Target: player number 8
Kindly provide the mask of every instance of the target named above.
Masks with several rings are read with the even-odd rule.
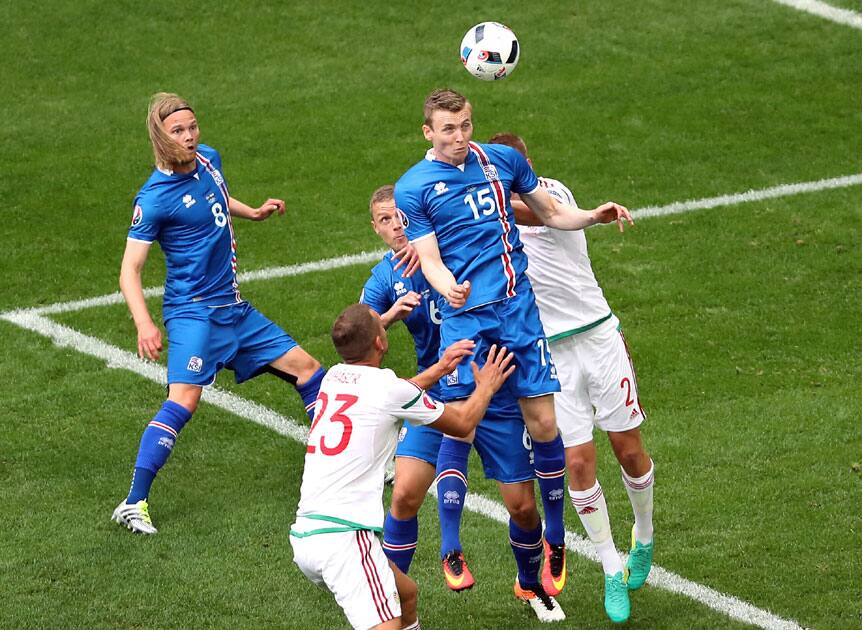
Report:
[[[215,203],[211,208],[212,213],[214,217],[215,224],[220,228],[225,226],[227,222],[227,218],[220,203]]]

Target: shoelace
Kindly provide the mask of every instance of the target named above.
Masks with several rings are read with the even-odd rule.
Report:
[[[551,598],[544,590],[542,587],[538,587],[533,589],[533,593],[537,596],[547,610],[551,611],[555,609],[554,601]]]
[[[551,545],[550,562],[551,572],[554,576],[559,576],[563,569],[564,555],[564,547],[555,545]]]
[[[448,565],[453,574],[457,576],[461,575],[463,571],[462,561],[460,556],[455,554],[449,554],[446,559]]]

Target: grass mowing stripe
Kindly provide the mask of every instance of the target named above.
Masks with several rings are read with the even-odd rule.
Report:
[[[103,360],[109,367],[127,370],[161,384],[166,383],[167,370],[163,367],[140,359],[135,355],[91,336],[86,335],[31,311],[13,311],[0,315],[4,319],[21,327],[48,337],[59,347],[69,347]],[[654,566],[648,581],[652,585],[690,598],[732,618],[769,630],[802,630],[796,622],[782,618],[741,600],[688,580],[658,566]],[[230,393],[213,387],[204,389],[203,400],[301,443],[307,441],[308,429],[295,421],[263,406]],[[509,515],[503,505],[484,496],[470,493],[465,504],[467,509],[503,524],[508,523]],[[569,551],[578,553],[594,561],[599,561],[591,543],[579,535],[567,530],[565,539]],[[428,491],[436,498],[436,487]]]
[[[818,0],[772,0],[775,2],[805,12],[812,14],[837,23],[853,27],[858,29],[862,29],[862,15],[854,11],[840,8]]]
[[[651,206],[633,210],[632,214],[634,218],[639,219],[677,214],[696,210],[713,208],[800,194],[854,186],[862,184],[862,173],[852,175],[791,184],[784,184],[763,189],[680,202],[675,202],[662,206]],[[263,268],[238,274],[238,282],[286,277],[350,266],[356,264],[376,262],[383,256],[386,250],[364,252],[293,265]],[[77,311],[88,308],[123,303],[123,296],[119,291],[111,294],[80,300],[52,304],[47,306],[27,309],[27,312],[38,314],[54,314]],[[164,294],[163,286],[146,288],[144,292],[145,297],[156,297]]]

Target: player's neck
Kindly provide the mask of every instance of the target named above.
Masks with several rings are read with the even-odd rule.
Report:
[[[175,163],[171,165],[172,172],[186,174],[191,173],[197,168],[194,160],[184,163]]]

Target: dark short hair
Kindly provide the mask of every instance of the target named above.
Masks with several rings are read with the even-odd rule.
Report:
[[[526,144],[521,137],[513,133],[505,132],[497,133],[488,140],[488,144],[500,144],[509,146],[515,149],[525,157],[528,157]]]
[[[331,333],[331,337],[336,350],[345,362],[350,363],[359,361],[367,357],[371,352],[380,329],[380,324],[368,305],[359,303],[351,305],[344,309],[334,322]]]
[[[423,112],[426,125],[431,126],[431,118],[435,110],[442,110],[455,113],[461,111],[468,103],[467,98],[455,91],[447,88],[434,90],[426,99],[424,105]]]

